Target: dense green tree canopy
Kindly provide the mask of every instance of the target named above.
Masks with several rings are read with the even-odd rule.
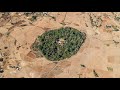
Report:
[[[81,46],[84,42],[86,38],[86,34],[75,29],[70,27],[67,27],[58,29],[54,30],[51,30],[47,32],[46,32],[40,36],[38,36],[37,43],[35,46],[35,48],[39,50],[47,59],[53,61],[57,61],[62,60],[66,58],[70,58],[72,55],[76,54],[78,50],[79,50]]]

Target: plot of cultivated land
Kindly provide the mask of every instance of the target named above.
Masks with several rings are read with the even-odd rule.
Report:
[[[79,50],[82,45],[85,41],[86,37],[86,34],[82,32],[80,32],[80,31],[70,27],[64,27],[66,28],[61,28],[53,30],[51,30],[43,34],[37,38],[31,47],[31,49],[37,53],[35,54],[41,56],[41,54],[49,60],[54,61],[58,61],[66,59],[66,58],[70,58],[71,56],[76,54]]]
[[[109,77],[116,78],[120,78],[120,23],[120,13],[118,12],[83,12],[42,12],[31,13],[23,12],[13,12],[9,13],[5,12],[7,13],[0,13],[0,77],[3,78],[9,78],[9,77],[13,78],[17,77],[18,78],[69,78],[111,78]],[[58,62],[55,62],[47,60],[43,55],[38,56],[31,50],[31,46],[35,41],[37,37],[50,30],[61,28],[62,27],[72,27],[77,29],[85,33],[86,33],[86,38],[85,43],[83,43],[79,51],[68,59],[62,60]]]

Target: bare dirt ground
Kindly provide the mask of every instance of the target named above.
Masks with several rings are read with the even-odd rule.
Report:
[[[120,13],[118,12],[36,12],[37,14],[33,14],[27,15],[23,12],[13,12],[9,13],[5,12],[7,13],[0,13],[0,77],[3,78],[120,78]],[[37,36],[42,34],[47,31],[52,29],[56,29],[62,27],[67,27],[65,26],[69,26],[77,29],[86,33],[87,37],[85,42],[82,46],[77,54],[68,59],[63,60],[56,63],[48,60],[46,58],[42,57],[37,58],[37,56],[32,52],[30,47],[34,43]]]

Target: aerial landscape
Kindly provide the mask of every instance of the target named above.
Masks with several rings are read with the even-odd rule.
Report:
[[[0,78],[120,78],[120,12],[0,12]]]

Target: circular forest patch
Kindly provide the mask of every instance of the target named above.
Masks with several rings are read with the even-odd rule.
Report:
[[[49,60],[53,61],[57,61],[62,60],[66,58],[70,58],[73,55],[77,53],[81,46],[84,42],[86,38],[86,34],[82,32],[81,32],[76,29],[70,27],[67,27],[58,29],[54,30],[51,30],[47,32],[46,32],[40,36],[38,36],[37,40],[35,42],[32,46],[32,49],[35,51],[42,53],[42,55],[46,57]]]

